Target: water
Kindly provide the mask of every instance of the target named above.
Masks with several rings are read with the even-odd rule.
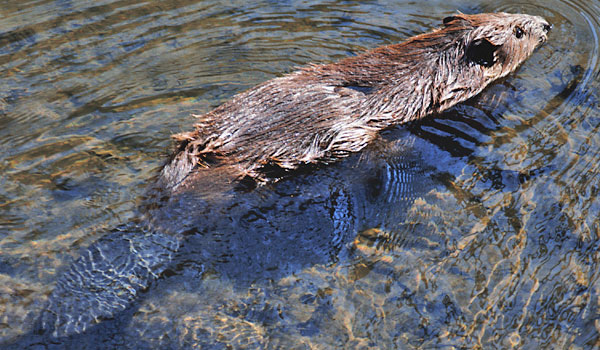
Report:
[[[515,1],[331,2],[290,1],[284,2],[144,2],[110,1],[58,1],[0,2],[0,343],[17,348],[171,348],[462,348],[588,349],[600,346],[600,222],[600,137],[600,1],[537,1],[525,5]],[[255,195],[257,212],[278,218],[287,236],[261,235],[260,220],[249,219],[247,231],[230,236],[214,233],[190,237],[183,248],[181,261],[156,283],[125,313],[73,339],[50,339],[31,334],[32,327],[57,279],[78,253],[112,228],[133,218],[138,203],[171,149],[170,134],[191,129],[192,113],[204,113],[238,92],[310,62],[329,62],[370,48],[399,41],[438,26],[442,18],[458,11],[467,13],[503,11],[541,15],[554,25],[548,41],[514,74],[486,89],[481,95],[437,117],[386,132],[386,153],[371,150],[336,166],[306,175]],[[323,218],[334,224],[329,230],[318,231]],[[297,201],[288,199],[296,191],[303,196]],[[276,208],[286,202],[289,210]]]

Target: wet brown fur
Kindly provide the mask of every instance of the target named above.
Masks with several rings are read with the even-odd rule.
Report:
[[[200,115],[194,131],[175,135],[177,149],[163,169],[159,183],[164,187],[175,190],[180,187],[193,186],[194,179],[203,174],[203,169],[222,167],[231,179],[251,179],[259,184],[276,178],[269,175],[268,169],[291,170],[306,164],[330,163],[364,148],[382,129],[440,112],[477,94],[491,82],[512,72],[545,40],[550,26],[541,17],[498,13],[473,15],[459,14],[445,19],[443,28],[413,37],[402,43],[380,47],[330,64],[308,66],[288,75],[268,81],[235,96],[227,102],[206,114]]]

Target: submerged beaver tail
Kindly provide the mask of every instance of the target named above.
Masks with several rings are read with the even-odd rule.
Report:
[[[59,279],[50,297],[35,326],[37,333],[48,333],[55,337],[60,337],[83,332],[103,320],[111,318],[128,307],[137,298],[139,293],[148,287],[171,263],[179,247],[180,239],[179,235],[170,235],[153,232],[147,232],[137,224],[129,224],[120,226],[84,250],[80,256]]]

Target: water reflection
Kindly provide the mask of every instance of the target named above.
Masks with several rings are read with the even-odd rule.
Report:
[[[97,240],[105,231],[131,219],[138,200],[164,159],[171,134],[191,127],[190,112],[205,112],[237,92],[305,64],[338,59],[370,47],[395,42],[437,26],[441,18],[458,10],[465,12],[510,11],[542,15],[554,25],[549,41],[515,74],[487,89],[481,96],[436,117],[388,133],[385,140],[406,142],[398,149],[370,153],[321,173],[302,175],[279,188],[309,182],[302,196],[314,205],[308,210],[290,196],[280,202],[271,188],[250,195],[263,211],[275,210],[286,235],[263,235],[269,224],[258,216],[239,218],[247,235],[192,234],[173,270],[154,285],[132,309],[98,329],[55,346],[158,348],[220,348],[225,346],[255,348],[350,347],[397,348],[442,347],[592,348],[598,344],[599,199],[599,95],[600,5],[599,1],[495,2],[431,1],[427,3],[308,1],[234,3],[179,1],[144,3],[105,0],[100,2],[52,1],[2,4],[0,11],[0,255],[1,343],[34,348],[44,341],[28,332],[60,273],[79,250]],[[293,225],[313,227],[313,234],[302,235]],[[273,209],[273,203],[289,203],[292,210]]]

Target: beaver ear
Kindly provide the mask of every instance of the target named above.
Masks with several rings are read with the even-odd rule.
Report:
[[[495,64],[497,60],[495,53],[500,46],[495,45],[491,43],[488,39],[483,38],[477,39],[471,42],[467,49],[466,54],[467,58],[471,61],[475,63],[489,68]]]
[[[446,27],[447,26],[453,21],[456,19],[456,16],[448,16],[443,19],[443,23]]]
[[[444,26],[449,26],[454,22],[467,22],[467,20],[461,16],[459,15],[452,15],[454,16],[449,16],[444,18],[443,21]]]

